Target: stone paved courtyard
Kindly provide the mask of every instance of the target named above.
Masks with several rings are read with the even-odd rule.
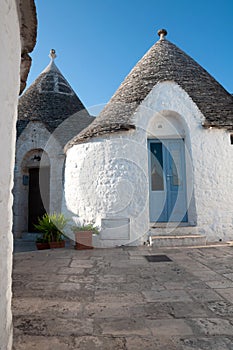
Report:
[[[14,350],[68,350],[72,349],[93,350],[194,350],[233,350],[233,247],[223,245],[204,248],[157,249],[148,247],[136,248],[97,249],[82,251],[76,251],[72,249],[63,249],[18,253],[14,253],[13,290],[14,337]],[[144,257],[148,255],[165,255],[173,261],[150,262]]]

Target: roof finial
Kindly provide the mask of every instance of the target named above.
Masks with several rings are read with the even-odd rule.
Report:
[[[49,57],[50,57],[52,61],[57,57],[55,49],[51,49],[50,52]]]
[[[159,29],[161,30],[157,30],[159,31],[157,32],[160,37],[160,41],[161,40],[165,39],[165,37],[167,34],[167,30],[165,29]]]

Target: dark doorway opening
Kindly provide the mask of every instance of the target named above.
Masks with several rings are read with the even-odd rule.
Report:
[[[49,209],[50,178],[50,167],[43,167],[39,168],[29,168],[29,186],[28,209],[28,232],[36,232],[34,225],[38,223],[38,217],[42,217]]]

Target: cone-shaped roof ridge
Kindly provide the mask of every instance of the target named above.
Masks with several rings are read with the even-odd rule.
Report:
[[[194,102],[205,117],[205,125],[233,129],[233,98],[212,76],[193,59],[175,45],[165,38],[167,32],[165,29],[158,31],[160,38],[147,52],[131,71],[122,83],[98,117],[85,129],[66,146],[69,147],[76,143],[83,142],[92,137],[128,129],[135,128],[134,115],[137,108],[157,83],[165,81],[174,81],[184,89]]]
[[[54,49],[51,49],[49,56],[51,60],[47,67],[43,70],[32,84],[19,99],[18,110],[18,121],[17,125],[18,135],[24,130],[29,121],[35,120],[43,122],[50,132],[51,132],[68,117],[79,111],[83,111],[83,115],[86,115],[89,121],[89,114],[81,101],[74,91],[57,66],[54,61],[56,57],[56,53]]]

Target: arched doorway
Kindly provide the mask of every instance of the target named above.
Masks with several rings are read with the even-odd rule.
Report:
[[[49,212],[50,196],[50,162],[49,158],[47,154],[44,150],[40,149],[34,149],[27,153],[24,158],[21,165],[22,176],[21,191],[21,198],[24,199],[21,218],[23,222],[23,231],[32,232],[36,232],[34,225],[38,223],[38,217],[42,217],[46,212]]]
[[[180,223],[193,223],[195,219],[193,187],[192,162],[189,131],[183,117],[174,111],[168,110],[164,110],[154,115],[149,122],[147,131],[148,145],[148,159],[149,181],[149,202],[150,222],[167,223],[171,222]]]
[[[45,166],[43,167],[32,167],[28,169],[29,176],[28,205],[28,232],[36,232],[34,225],[38,223],[38,218],[43,216],[47,212],[49,207],[50,179],[50,166]]]

